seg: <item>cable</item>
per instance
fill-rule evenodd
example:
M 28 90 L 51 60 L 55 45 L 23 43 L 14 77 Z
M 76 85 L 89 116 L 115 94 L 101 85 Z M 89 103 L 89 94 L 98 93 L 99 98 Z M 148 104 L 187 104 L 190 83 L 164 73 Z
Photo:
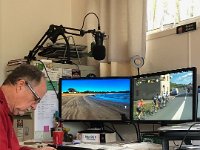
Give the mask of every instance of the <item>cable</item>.
M 70 41 L 68 40 L 71 38 L 72 38 L 73 46 L 74 44 L 75 48 L 78 58 L 79 63 L 81 66 L 80 56 L 78 52 L 77 45 L 76 44 L 73 36 L 67 36 L 66 39 L 62 38 L 57 39 L 57 41 L 60 40 L 64 40 L 62 39 Z M 66 48 L 64 52 L 64 59 L 66 56 L 67 48 L 67 44 L 66 47 Z M 75 63 L 71 62 L 72 64 L 77 65 L 78 70 L 79 68 L 79 66 Z
M 78 57 L 79 63 L 81 66 L 80 56 L 78 52 L 77 45 L 76 44 L 73 36 L 67 36 L 67 40 L 68 39 L 71 37 L 76 50 L 77 55 Z M 72 64 L 76 65 L 78 69 L 79 69 L 79 68 L 78 64 L 71 62 Z M 58 39 L 57 40 L 57 41 L 62 40 L 65 38 L 60 38 Z M 66 49 L 64 53 L 64 59 L 66 55 Z M 54 42 L 53 46 L 55 44 Z M 67 50 L 67 45 L 66 48 Z
M 111 123 L 112 127 L 112 128 L 108 126 L 104 125 L 105 126 L 109 129 L 114 132 L 116 132 L 116 133 L 120 139 L 121 141 L 125 141 L 116 129 L 113 124 L 114 123 Z
M 177 146 L 179 145 L 174 142 L 176 141 L 173 141 L 174 145 Z
M 74 44 L 77 55 L 78 56 L 79 64 L 81 64 L 80 57 L 77 47 L 76 43 L 75 42 L 74 37 L 72 36 L 68 36 L 67 39 L 68 37 L 68 41 L 70 37 L 72 38 L 73 44 Z
M 138 122 L 136 127 L 137 131 L 137 135 L 138 137 L 137 138 L 138 142 L 141 142 L 141 134 L 139 124 Z
M 141 142 L 140 133 L 139 128 L 138 130 L 139 126 L 137 127 L 135 123 L 131 123 L 135 128 L 136 134 L 137 142 Z
M 200 123 L 194 123 L 191 125 L 190 126 L 187 131 L 183 139 L 182 140 L 180 145 L 179 148 L 180 150 L 182 147 L 182 145 L 186 138 L 190 130 L 194 125 L 198 124 Z
M 143 141 L 141 139 L 141 133 L 139 123 L 137 123 L 138 136 L 138 142 L 139 142 Z
M 78 70 L 80 70 L 79 67 L 79 65 L 73 62 L 71 63 L 74 65 L 76 65 Z
M 91 14 L 95 15 L 98 21 L 98 30 L 100 30 L 100 23 L 99 18 L 96 13 L 92 12 L 88 12 L 90 13 L 86 14 L 83 20 L 83 25 L 82 23 L 81 31 L 83 29 L 86 17 Z
M 114 126 L 114 124 L 112 122 L 111 124 L 114 130 L 119 137 L 121 141 L 125 141 L 119 133 Z
M 155 130 L 155 124 L 153 124 L 153 128 L 152 126 L 153 129 L 153 133 Z
M 59 102 L 59 97 L 58 93 L 57 93 L 55 88 L 48 74 L 48 72 L 44 63 L 44 62 L 41 61 L 41 60 L 37 60 L 42 63 L 44 67 L 46 73 L 50 83 L 51 84 L 56 95 Z

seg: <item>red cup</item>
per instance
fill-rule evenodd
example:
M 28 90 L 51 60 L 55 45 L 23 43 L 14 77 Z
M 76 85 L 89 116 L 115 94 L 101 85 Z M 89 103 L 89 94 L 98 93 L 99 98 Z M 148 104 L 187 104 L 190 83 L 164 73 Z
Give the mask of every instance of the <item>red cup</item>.
M 62 131 L 53 131 L 53 141 L 54 145 L 62 145 L 63 144 L 64 132 Z

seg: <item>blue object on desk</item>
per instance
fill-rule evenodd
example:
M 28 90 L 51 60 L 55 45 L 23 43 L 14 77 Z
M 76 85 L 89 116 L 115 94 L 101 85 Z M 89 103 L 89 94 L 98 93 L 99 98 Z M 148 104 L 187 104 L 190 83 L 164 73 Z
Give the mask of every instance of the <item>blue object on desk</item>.
M 80 144 L 82 142 L 79 140 L 73 140 L 72 143 L 75 144 Z

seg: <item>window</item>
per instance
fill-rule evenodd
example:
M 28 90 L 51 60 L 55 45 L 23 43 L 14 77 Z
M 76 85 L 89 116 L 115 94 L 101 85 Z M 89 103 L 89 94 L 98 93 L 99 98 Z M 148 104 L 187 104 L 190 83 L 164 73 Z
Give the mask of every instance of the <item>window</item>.
M 177 25 L 179 23 L 188 19 L 194 18 L 200 16 L 200 0 L 147 0 L 147 7 L 148 27 L 148 31 L 150 31 L 158 29 L 163 30 L 164 28 L 173 27 Z

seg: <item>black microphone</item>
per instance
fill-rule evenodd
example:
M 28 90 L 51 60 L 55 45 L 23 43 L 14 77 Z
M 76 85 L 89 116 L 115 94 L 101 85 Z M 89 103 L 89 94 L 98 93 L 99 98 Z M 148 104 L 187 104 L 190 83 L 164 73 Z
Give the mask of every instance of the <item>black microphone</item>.
M 105 57 L 106 49 L 105 51 L 105 46 L 103 44 L 104 37 L 106 36 L 105 34 L 99 31 L 95 31 L 93 34 L 95 37 L 95 43 L 92 43 L 91 45 L 92 57 L 93 55 L 94 59 L 99 60 L 103 60 Z

